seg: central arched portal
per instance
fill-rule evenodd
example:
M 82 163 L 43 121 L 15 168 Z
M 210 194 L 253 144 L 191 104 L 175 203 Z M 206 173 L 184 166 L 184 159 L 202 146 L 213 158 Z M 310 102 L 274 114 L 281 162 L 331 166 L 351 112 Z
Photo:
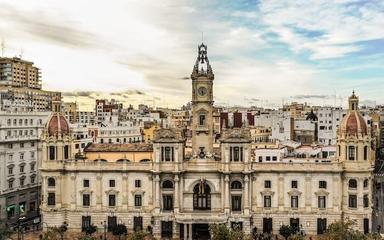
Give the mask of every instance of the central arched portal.
M 211 189 L 207 183 L 203 180 L 200 180 L 202 181 L 194 186 L 193 201 L 193 206 L 194 210 L 210 210 L 211 208 Z

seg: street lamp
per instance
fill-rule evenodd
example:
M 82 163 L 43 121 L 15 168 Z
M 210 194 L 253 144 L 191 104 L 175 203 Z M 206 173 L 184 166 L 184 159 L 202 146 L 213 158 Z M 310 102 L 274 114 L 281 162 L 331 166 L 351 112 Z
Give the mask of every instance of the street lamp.
M 61 238 L 61 240 L 64 240 L 64 235 L 67 230 L 68 230 L 68 224 L 64 221 L 62 225 L 60 226 L 59 231 Z
M 19 217 L 17 221 L 18 225 L 18 238 L 16 239 L 21 240 L 23 238 L 22 231 L 20 231 L 20 225 L 21 221 L 25 219 L 27 217 L 23 216 L 21 217 Z M 20 232 L 21 234 L 21 239 L 20 236 Z
M 103 225 L 104 231 L 104 238 L 102 239 L 106 240 L 106 232 L 107 228 L 106 230 L 107 227 L 105 219 L 104 221 L 100 223 Z

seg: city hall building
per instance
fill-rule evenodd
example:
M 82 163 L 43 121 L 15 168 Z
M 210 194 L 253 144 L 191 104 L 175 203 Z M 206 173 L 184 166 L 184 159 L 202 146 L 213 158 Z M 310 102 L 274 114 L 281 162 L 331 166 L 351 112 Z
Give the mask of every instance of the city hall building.
M 81 153 L 74 148 L 68 123 L 62 114 L 54 113 L 48 121 L 41 143 L 42 200 L 41 205 L 44 226 L 57 226 L 66 221 L 72 230 L 79 231 L 92 223 L 100 229 L 122 223 L 127 226 L 130 233 L 136 228 L 151 231 L 157 239 L 164 237 L 178 239 L 209 239 L 209 224 L 226 224 L 230 227 L 241 229 L 247 233 L 254 231 L 277 233 L 281 225 L 291 225 L 304 231 L 308 234 L 321 234 L 330 223 L 345 218 L 356 219 L 359 231 L 371 232 L 372 204 L 372 185 L 374 153 L 371 147 L 371 130 L 359 112 L 358 98 L 354 93 L 349 99 L 349 109 L 339 128 L 335 155 L 328 157 L 313 156 L 306 158 L 288 158 L 274 162 L 261 162 L 255 159 L 250 132 L 247 128 L 224 129 L 217 144 L 215 140 L 213 116 L 213 85 L 214 75 L 207 57 L 207 45 L 201 44 L 198 48 L 198 56 L 191 75 L 192 83 L 192 147 L 187 147 L 185 137 L 180 129 L 156 129 L 153 143 L 107 144 L 91 144 Z

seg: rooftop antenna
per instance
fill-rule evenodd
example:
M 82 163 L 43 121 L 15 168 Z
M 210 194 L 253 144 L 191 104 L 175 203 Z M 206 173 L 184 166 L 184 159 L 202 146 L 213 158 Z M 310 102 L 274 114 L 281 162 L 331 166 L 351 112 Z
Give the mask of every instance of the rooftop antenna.
M 204 40 L 203 30 L 202 33 L 202 44 Z
M 20 48 L 19 58 L 22 58 L 23 54 L 24 53 L 23 48 Z
M 1 52 L 2 50 L 1 54 L 3 54 L 0 56 L 4 57 L 5 49 L 5 42 L 3 38 L 1 41 Z

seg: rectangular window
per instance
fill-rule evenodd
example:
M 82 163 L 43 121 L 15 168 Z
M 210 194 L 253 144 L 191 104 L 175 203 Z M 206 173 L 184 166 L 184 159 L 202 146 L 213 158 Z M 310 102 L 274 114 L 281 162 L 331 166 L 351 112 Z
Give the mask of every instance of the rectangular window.
M 319 188 L 322 189 L 326 189 L 327 187 L 327 182 L 325 181 L 319 181 Z
M 294 181 L 291 181 L 291 188 L 293 188 L 297 189 L 298 187 L 298 183 L 295 179 Z
M 299 202 L 298 196 L 291 196 L 291 208 L 298 208 L 298 200 Z
M 364 208 L 368 208 L 369 206 L 369 198 L 367 194 L 366 193 L 363 197 L 363 204 Z
M 55 193 L 48 193 L 48 200 L 47 202 L 48 206 L 55 206 Z
M 66 145 L 64 147 L 64 159 L 68 159 L 69 157 L 69 147 L 70 146 Z
M 273 156 L 272 159 L 272 161 L 277 161 L 277 157 L 275 156 Z
M 83 194 L 83 206 L 87 207 L 90 206 L 90 195 L 88 194 Z
M 271 159 L 271 157 L 270 156 L 266 156 L 266 161 L 270 161 Z
M 117 217 L 115 216 L 108 216 L 107 223 L 109 233 L 111 231 L 113 230 L 111 229 L 115 228 L 113 227 L 117 225 Z
M 271 206 L 271 196 L 267 195 L 269 196 L 264 196 L 264 207 L 266 208 L 270 208 Z
M 323 209 L 327 208 L 326 207 L 326 196 L 318 196 L 318 208 Z
M 111 208 L 112 207 L 116 206 L 116 195 L 112 194 L 110 194 L 108 198 L 108 204 Z
M 355 147 L 353 146 L 349 146 L 348 149 L 348 154 L 349 158 L 347 159 L 351 160 L 355 160 Z
M 23 187 L 25 182 L 24 178 L 20 178 L 19 182 L 20 180 L 20 186 Z
M 199 117 L 199 125 L 201 126 L 205 126 L 205 121 L 206 119 L 204 114 L 201 114 Z
M 19 168 L 21 174 L 22 173 L 24 172 L 24 165 L 19 166 L 20 170 Z
M 140 188 L 141 186 L 141 180 L 135 180 L 135 186 L 136 188 Z
M 8 174 L 11 175 L 13 174 L 13 167 L 9 167 L 8 170 Z
M 240 160 L 240 156 L 239 156 L 240 154 L 239 147 L 233 147 L 233 156 L 232 154 L 233 158 L 232 160 L 234 161 L 238 161 Z
M 49 146 L 49 160 L 55 160 L 55 147 L 53 146 Z
M 142 206 L 142 196 L 140 195 L 135 195 L 135 199 L 134 197 L 135 201 L 135 206 L 138 207 Z
M 164 147 L 164 160 L 167 161 L 171 161 L 171 147 Z
M 241 211 L 241 196 L 239 196 L 235 195 L 237 196 L 232 196 L 232 211 Z
M 173 210 L 173 196 L 171 195 L 163 195 L 163 210 L 167 210 L 168 211 Z
M 264 183 L 264 187 L 267 188 L 271 188 L 271 181 L 269 180 L 265 180 Z
M 13 188 L 13 183 L 14 181 L 13 180 L 9 180 L 8 183 L 8 188 L 11 189 Z
M 143 218 L 140 216 L 135 216 L 133 220 L 134 226 L 133 226 L 135 231 L 139 231 L 143 230 Z
M 348 200 L 349 204 L 349 207 L 352 208 L 357 208 L 357 196 L 355 195 L 349 195 L 349 202 Z
M 109 187 L 115 187 L 115 180 L 111 180 L 113 179 L 109 180 Z
M 86 231 L 84 230 L 89 227 L 91 224 L 91 216 L 82 216 L 82 231 Z
M 90 183 L 88 179 L 84 179 L 83 182 L 83 187 L 89 187 L 90 185 Z
M 24 160 L 24 153 L 20 153 L 20 160 Z

